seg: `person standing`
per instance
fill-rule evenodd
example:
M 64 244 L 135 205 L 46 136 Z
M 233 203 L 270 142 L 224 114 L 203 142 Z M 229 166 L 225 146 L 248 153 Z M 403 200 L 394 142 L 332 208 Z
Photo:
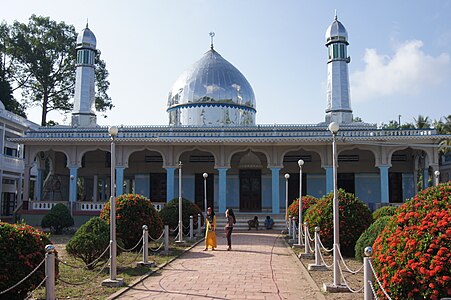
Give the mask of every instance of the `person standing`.
M 227 209 L 225 213 L 226 219 L 227 217 L 227 222 L 225 226 L 226 235 L 228 246 L 227 251 L 230 251 L 231 249 L 231 237 L 233 229 L 234 224 L 236 223 L 236 219 L 234 213 L 232 209 Z
M 216 217 L 214 212 L 212 208 L 208 207 L 207 211 L 206 224 L 206 232 L 205 243 L 205 247 L 204 251 L 207 251 L 209 247 L 211 247 L 213 251 L 217 247 L 216 232 L 215 234 L 216 228 Z

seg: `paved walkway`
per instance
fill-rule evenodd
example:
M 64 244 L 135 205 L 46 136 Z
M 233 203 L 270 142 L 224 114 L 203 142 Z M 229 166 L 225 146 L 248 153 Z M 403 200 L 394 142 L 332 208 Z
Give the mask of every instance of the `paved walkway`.
M 149 277 L 122 295 L 119 299 L 325 299 L 302 265 L 286 246 L 277 233 L 272 231 L 248 231 L 244 232 L 234 232 L 232 236 L 232 251 L 226 251 L 226 240 L 224 235 L 221 231 L 218 236 L 218 248 L 214 251 L 203 251 L 204 244 L 202 243 L 180 257 L 160 271 Z

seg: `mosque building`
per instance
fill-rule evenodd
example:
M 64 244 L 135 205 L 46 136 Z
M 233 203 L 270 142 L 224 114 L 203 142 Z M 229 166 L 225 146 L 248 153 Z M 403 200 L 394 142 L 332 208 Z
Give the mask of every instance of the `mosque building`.
M 204 188 L 206 187 L 207 205 L 222 213 L 228 208 L 241 212 L 278 214 L 285 211 L 285 200 L 298 198 L 301 184 L 302 194 L 320 197 L 333 190 L 332 135 L 327 126 L 332 122 L 338 123 L 337 141 L 338 153 L 338 187 L 355 194 L 372 209 L 391 203 L 399 203 L 414 195 L 417 186 L 428 186 L 428 180 L 439 167 L 439 154 L 436 146 L 442 137 L 434 129 L 383 130 L 373 124 L 353 122 L 348 67 L 350 60 L 347 51 L 349 44 L 348 33 L 336 16 L 325 35 L 327 74 L 327 99 L 324 119 L 316 124 L 264 125 L 255 123 L 257 108 L 255 96 L 250 83 L 240 71 L 216 51 L 212 42 L 210 49 L 178 78 L 169 92 L 167 107 L 169 126 L 120 126 L 115 140 L 116 164 L 116 194 L 137 193 L 149 197 L 158 208 L 179 195 L 178 182 L 182 182 L 182 196 L 204 208 Z M 11 140 L 25 145 L 25 163 L 22 213 L 32 225 L 57 202 L 69 203 L 75 216 L 87 216 L 97 214 L 109 197 L 111 164 L 110 139 L 107 127 L 97 125 L 94 107 L 94 60 L 97 39 L 87 26 L 78 36 L 76 48 L 77 52 L 76 84 L 71 126 L 38 127 L 30 130 L 22 137 Z M 29 175 L 33 165 L 36 169 L 36 177 Z M 303 159 L 302 174 L 298 162 Z

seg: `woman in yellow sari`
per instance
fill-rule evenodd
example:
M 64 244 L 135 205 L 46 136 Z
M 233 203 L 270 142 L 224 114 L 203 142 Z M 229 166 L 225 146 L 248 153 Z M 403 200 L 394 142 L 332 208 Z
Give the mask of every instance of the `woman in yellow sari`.
M 207 211 L 206 224 L 206 232 L 205 243 L 205 247 L 204 251 L 207 251 L 210 246 L 214 251 L 217 246 L 216 235 L 215 230 L 216 232 L 216 217 L 211 207 L 208 207 Z

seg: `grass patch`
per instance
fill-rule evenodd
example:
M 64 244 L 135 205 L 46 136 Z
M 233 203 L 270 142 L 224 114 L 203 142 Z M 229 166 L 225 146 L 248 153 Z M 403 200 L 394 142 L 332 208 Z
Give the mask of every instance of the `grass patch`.
M 59 299 L 105 299 L 112 294 L 125 287 L 110 288 L 102 286 L 102 281 L 109 278 L 109 265 L 105 262 L 101 262 L 93 270 L 89 270 L 81 268 L 76 269 L 63 264 L 59 262 L 59 275 L 56 286 L 56 297 Z M 136 266 L 136 262 L 142 261 L 142 252 L 123 252 L 117 258 L 117 270 L 118 278 L 123 278 L 125 282 L 126 286 L 130 285 L 137 279 L 156 269 L 142 266 Z M 170 238 L 169 255 L 152 252 L 149 248 L 149 261 L 154 261 L 158 267 L 179 255 L 192 244 L 189 244 L 185 247 L 181 247 L 175 244 L 173 238 Z M 51 236 L 50 238 L 57 248 L 59 259 L 71 265 L 83 267 L 85 263 L 68 255 L 65 250 L 65 246 L 71 236 Z M 32 298 L 37 299 L 45 299 L 45 288 L 41 287 L 32 294 Z M 148 243 L 150 248 L 156 249 L 159 245 Z

